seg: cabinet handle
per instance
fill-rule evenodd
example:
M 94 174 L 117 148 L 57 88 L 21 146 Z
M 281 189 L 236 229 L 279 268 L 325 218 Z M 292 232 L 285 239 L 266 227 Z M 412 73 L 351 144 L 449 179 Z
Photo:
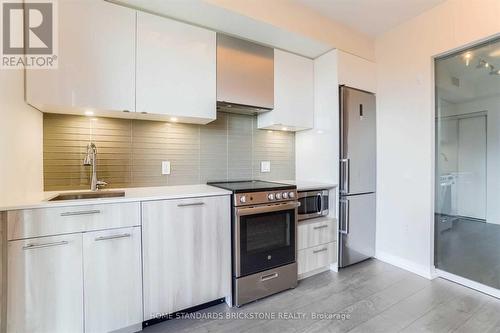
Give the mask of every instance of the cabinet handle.
M 323 229 L 324 228 L 328 228 L 328 225 L 320 225 L 322 226 L 317 226 L 313 227 L 314 230 Z
M 95 241 L 100 241 L 116 239 L 122 238 L 126 238 L 131 237 L 131 234 L 127 233 L 123 234 L 115 235 L 106 236 L 102 236 L 95 238 Z
M 23 247 L 23 250 L 26 250 L 35 249 L 49 247 L 65 245 L 69 244 L 69 242 L 67 241 L 62 241 L 58 242 L 47 243 L 37 244 L 33 244 L 35 243 L 29 244 Z
M 86 215 L 99 214 L 102 212 L 99 210 L 87 210 L 89 211 L 84 211 L 66 212 L 59 214 L 64 217 L 65 216 L 71 216 Z
M 194 202 L 196 203 L 191 203 L 179 204 L 176 206 L 181 207 L 198 206 L 201 206 L 205 204 L 204 202 Z
M 313 254 L 317 254 L 318 253 L 327 251 L 327 248 L 326 247 L 318 250 L 314 250 L 313 253 Z
M 277 278 L 279 276 L 278 273 L 275 273 L 267 275 L 261 277 L 261 281 L 265 281 Z

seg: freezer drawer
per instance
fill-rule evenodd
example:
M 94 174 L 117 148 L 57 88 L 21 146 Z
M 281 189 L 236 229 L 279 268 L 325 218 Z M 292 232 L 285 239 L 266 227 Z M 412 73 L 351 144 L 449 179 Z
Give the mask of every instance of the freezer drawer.
M 356 263 L 374 256 L 375 252 L 376 216 L 376 197 L 375 193 L 340 197 L 340 202 L 339 243 L 339 267 L 344 267 Z

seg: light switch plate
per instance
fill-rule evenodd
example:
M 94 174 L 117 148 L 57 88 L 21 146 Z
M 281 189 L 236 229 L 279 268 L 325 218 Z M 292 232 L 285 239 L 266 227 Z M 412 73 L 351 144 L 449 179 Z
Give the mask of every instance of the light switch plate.
M 267 173 L 271 171 L 271 165 L 270 161 L 261 161 L 261 172 L 263 173 Z
M 162 175 L 170 175 L 171 171 L 171 166 L 170 161 L 162 161 Z

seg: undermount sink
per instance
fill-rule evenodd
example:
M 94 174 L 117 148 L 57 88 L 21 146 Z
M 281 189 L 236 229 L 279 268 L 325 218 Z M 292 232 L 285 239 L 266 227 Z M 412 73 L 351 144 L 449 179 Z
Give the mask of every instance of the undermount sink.
M 67 193 L 61 194 L 53 198 L 49 199 L 49 201 L 54 201 L 75 200 L 90 199 L 103 198 L 124 197 L 126 192 L 120 191 L 104 191 L 102 192 L 83 192 Z

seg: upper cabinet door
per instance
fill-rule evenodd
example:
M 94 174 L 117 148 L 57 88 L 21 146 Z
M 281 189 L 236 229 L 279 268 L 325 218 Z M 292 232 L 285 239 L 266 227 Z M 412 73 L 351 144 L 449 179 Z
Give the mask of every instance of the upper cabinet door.
M 274 58 L 274 80 L 275 103 L 274 110 L 258 115 L 258 128 L 298 131 L 313 128 L 314 98 L 314 73 L 313 60 L 287 52 L 275 49 Z
M 26 71 L 26 98 L 28 103 L 43 111 L 82 114 L 87 108 L 106 111 L 135 111 L 135 32 L 136 14 L 134 10 L 99 0 L 80 0 L 76 1 L 58 1 L 58 68 L 45 70 L 37 69 Z
M 205 124 L 216 119 L 216 33 L 208 30 L 142 12 L 137 12 L 137 112 L 148 114 L 141 118 L 160 120 L 168 120 L 174 117 L 183 122 Z

